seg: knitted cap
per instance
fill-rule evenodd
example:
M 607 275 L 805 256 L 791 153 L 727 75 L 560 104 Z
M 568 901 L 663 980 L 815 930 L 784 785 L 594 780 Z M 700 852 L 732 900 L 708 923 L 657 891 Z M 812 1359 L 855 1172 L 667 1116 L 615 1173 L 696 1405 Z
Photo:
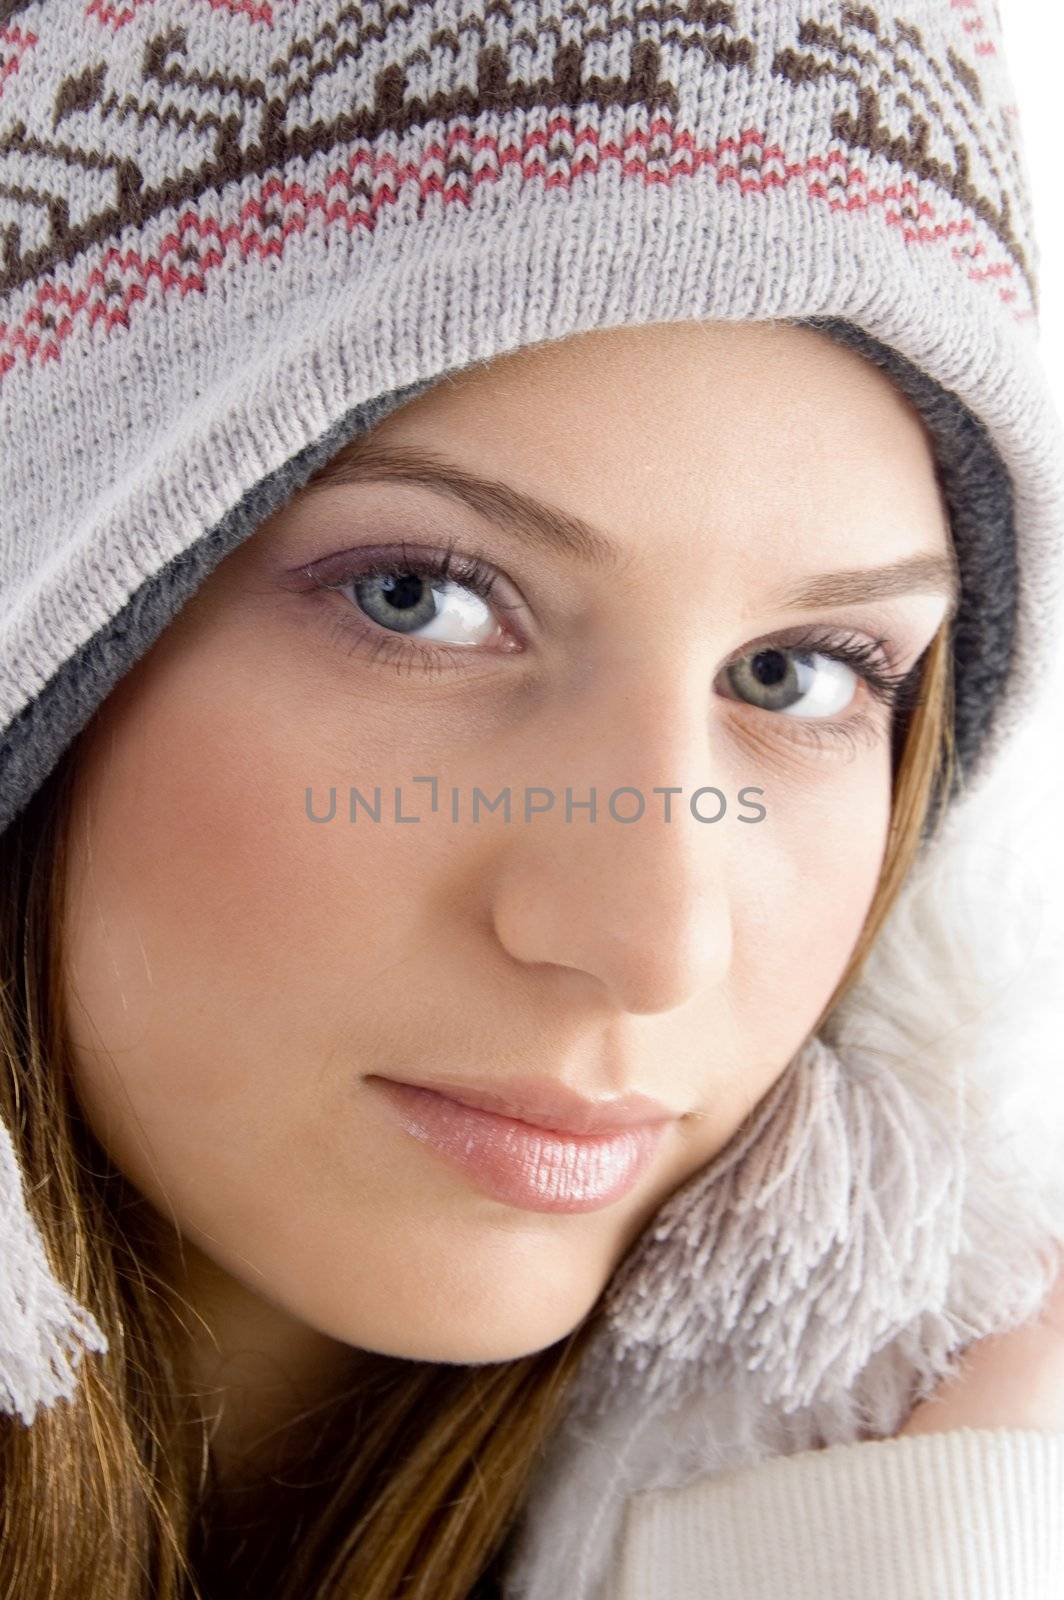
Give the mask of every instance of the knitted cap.
M 597 328 L 698 319 L 786 319 L 817 327 L 882 365 L 921 410 L 935 444 L 961 571 L 962 601 L 954 630 L 957 750 L 970 785 L 1028 709 L 1050 649 L 1064 515 L 1064 443 L 1037 352 L 1037 260 L 1017 126 L 994 4 L 919 0 L 873 6 L 754 0 L 589 5 L 582 0 L 382 6 L 325 0 L 6 0 L 0 25 L 0 830 L 20 812 L 96 709 L 218 563 L 343 445 L 446 375 L 524 346 Z M 102 1350 L 103 1334 L 52 1279 L 22 1200 L 14 1151 L 0 1130 L 0 1404 L 31 1421 L 36 1404 L 70 1393 L 78 1343 Z

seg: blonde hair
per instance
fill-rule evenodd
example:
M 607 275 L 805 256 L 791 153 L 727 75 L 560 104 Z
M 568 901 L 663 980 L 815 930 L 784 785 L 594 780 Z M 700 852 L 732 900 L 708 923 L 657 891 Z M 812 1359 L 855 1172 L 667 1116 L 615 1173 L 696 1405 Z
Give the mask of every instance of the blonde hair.
M 528 1480 L 557 1421 L 602 1300 L 570 1335 L 532 1356 L 485 1366 L 434 1364 L 353 1351 L 350 1387 L 283 1433 L 285 1471 L 264 1473 L 246 1490 L 247 1515 L 216 1493 L 206 1424 L 189 1400 L 184 1361 L 190 1334 L 167 1274 L 176 1244 L 171 1226 L 115 1169 L 79 1113 L 62 1002 L 62 892 L 69 790 L 76 744 L 0 840 L 0 1106 L 24 1172 L 26 1198 L 57 1276 L 94 1313 L 110 1339 L 110 1351 L 82 1359 L 74 1398 L 41 1410 L 28 1430 L 18 1418 L 0 1417 L 0 1548 L 8 1592 L 28 1600 L 176 1600 L 213 1592 L 269 1594 L 275 1600 L 389 1600 L 418 1595 L 437 1600 L 484 1600 L 502 1569 Z M 877 891 L 847 969 L 828 1006 L 836 1004 L 856 976 L 913 860 L 935 791 L 945 793 L 952 778 L 949 630 L 946 622 L 918 665 L 921 692 L 899 731 L 892 796 L 892 820 Z

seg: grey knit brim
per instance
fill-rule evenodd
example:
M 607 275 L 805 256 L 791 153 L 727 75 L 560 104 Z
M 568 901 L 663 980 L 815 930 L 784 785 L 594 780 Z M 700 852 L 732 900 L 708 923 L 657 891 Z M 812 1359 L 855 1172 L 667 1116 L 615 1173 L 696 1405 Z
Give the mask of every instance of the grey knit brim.
M 882 368 L 920 413 L 934 446 L 939 478 L 949 511 L 952 536 L 961 580 L 961 596 L 951 629 L 955 743 L 957 759 L 954 792 L 970 781 L 980 769 L 980 755 L 988 745 L 1013 663 L 1019 596 L 1019 569 L 1011 478 L 988 432 L 956 394 L 951 393 L 899 353 L 850 322 L 829 318 L 808 318 L 804 325 L 821 330 Z
M 324 433 L 246 491 L 226 515 L 160 571 L 144 581 L 121 609 L 71 656 L 0 736 L 0 833 L 9 825 L 56 767 L 64 753 L 125 674 L 141 659 L 212 571 L 264 521 L 293 497 L 319 468 L 348 441 L 368 431 L 389 414 L 433 385 L 434 380 L 425 380 L 353 407 Z

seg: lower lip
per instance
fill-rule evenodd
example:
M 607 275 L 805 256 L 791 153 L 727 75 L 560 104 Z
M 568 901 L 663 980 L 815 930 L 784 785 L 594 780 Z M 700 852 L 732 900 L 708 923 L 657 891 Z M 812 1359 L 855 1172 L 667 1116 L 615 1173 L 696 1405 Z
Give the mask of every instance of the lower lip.
M 639 1125 L 608 1134 L 580 1135 L 540 1128 L 505 1115 L 465 1105 L 436 1092 L 393 1080 L 366 1079 L 381 1089 L 407 1131 L 467 1173 L 484 1193 L 506 1204 L 534 1211 L 575 1213 L 599 1209 L 617 1201 L 634 1187 L 656 1152 L 668 1125 L 667 1121 Z

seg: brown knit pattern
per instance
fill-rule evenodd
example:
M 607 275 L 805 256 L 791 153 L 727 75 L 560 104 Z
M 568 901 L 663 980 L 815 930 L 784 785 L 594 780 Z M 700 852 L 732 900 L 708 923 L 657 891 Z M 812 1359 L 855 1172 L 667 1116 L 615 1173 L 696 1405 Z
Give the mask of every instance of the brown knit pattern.
M 249 257 L 291 250 L 308 228 L 353 239 L 393 218 L 408 227 L 441 206 L 489 207 L 519 183 L 568 188 L 600 180 L 671 184 L 689 182 L 702 166 L 752 198 L 775 186 L 800 185 L 816 205 L 875 215 L 915 250 L 941 251 L 1020 320 L 1038 310 L 1031 221 L 1008 86 L 996 73 L 998 21 L 994 7 L 958 0 L 918 9 L 924 24 L 886 6 L 783 7 L 704 0 L 647 0 L 612 7 L 491 0 L 472 14 L 422 0 L 382 5 L 205 0 L 171 4 L 3 0 L 0 14 L 0 382 L 13 368 L 58 359 L 68 338 L 96 338 L 126 326 L 167 294 L 205 293 Z M 802 105 L 780 109 L 784 91 Z

